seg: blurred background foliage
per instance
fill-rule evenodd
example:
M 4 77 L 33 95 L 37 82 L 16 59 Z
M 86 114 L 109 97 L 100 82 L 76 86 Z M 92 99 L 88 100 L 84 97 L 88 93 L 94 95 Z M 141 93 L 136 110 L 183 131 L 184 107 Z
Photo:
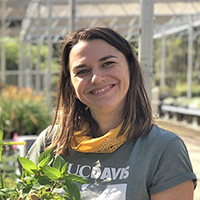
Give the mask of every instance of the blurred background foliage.
M 18 70 L 19 62 L 20 41 L 18 37 L 5 37 L 4 39 L 5 45 L 6 65 L 6 70 Z M 24 52 L 24 56 L 25 56 L 28 63 L 32 62 L 33 66 L 32 70 L 36 70 L 37 64 L 37 53 L 38 46 L 35 44 L 33 45 L 26 43 Z M 52 71 L 55 70 L 59 70 L 60 68 L 60 63 L 59 65 L 60 59 L 60 55 L 61 49 L 59 44 L 54 44 L 53 51 L 53 58 L 51 64 Z M 46 68 L 46 62 L 48 55 L 48 46 L 42 43 L 40 45 L 40 66 L 41 74 L 44 74 L 43 73 Z M 12 84 L 17 85 L 17 76 L 10 76 L 8 74 L 6 81 L 7 84 Z M 58 80 L 58 75 L 56 74 L 52 74 L 52 85 L 54 85 L 54 89 L 56 88 L 55 85 L 57 84 Z M 0 38 L 0 45 L 2 41 L 2 38 Z M 1 44 L 0 46 L 0 53 L 1 51 Z
M 153 50 L 153 87 L 156 86 L 160 87 L 161 93 L 167 93 L 171 96 L 177 97 L 178 96 L 185 96 L 187 92 L 187 73 L 188 41 L 188 37 L 184 36 L 178 37 L 174 35 L 166 37 L 166 54 L 165 67 L 166 65 L 165 74 L 165 86 L 163 87 L 160 86 L 161 75 L 162 57 L 162 38 L 154 39 Z M 20 47 L 19 39 L 7 37 L 5 40 L 6 52 L 6 70 L 18 70 L 19 60 L 19 56 L 18 54 Z M 200 45 L 200 35 L 194 40 L 193 63 L 193 74 L 192 97 L 200 96 Z M 54 44 L 53 49 L 53 57 L 51 65 L 51 70 L 59 72 L 60 66 L 60 58 L 61 48 L 60 44 Z M 28 61 L 32 58 L 33 66 L 33 70 L 35 70 L 37 62 L 37 45 L 26 44 L 26 56 Z M 47 55 L 48 57 L 48 47 L 44 44 L 40 44 L 40 68 L 41 72 L 45 70 Z M 51 81 L 53 86 L 52 89 L 54 93 L 56 91 L 56 87 L 58 80 L 58 73 L 52 73 L 52 77 Z M 12 79 L 7 78 L 7 84 L 12 84 L 16 82 Z M 133 43 L 133 47 L 136 51 L 137 47 L 137 43 Z M 31 57 L 30 52 L 32 51 L 33 56 Z
M 5 45 L 6 61 L 6 69 L 9 70 L 17 70 L 18 68 L 19 61 L 18 57 L 18 53 L 16 52 L 19 52 L 19 43 L 18 38 L 13 38 L 7 37 L 4 39 Z M 0 38 L 0 42 L 2 42 L 2 38 Z M 1 50 L 1 46 L 0 48 Z
M 26 88 L 19 89 L 15 86 L 11 85 L 12 86 L 7 86 L 2 89 L 0 96 L 0 106 L 2 109 L 2 122 L 4 133 L 4 139 L 12 138 L 13 133 L 16 132 L 20 135 L 31 135 L 38 134 L 51 123 L 52 115 L 51 111 L 49 109 L 47 104 L 44 99 L 42 95 L 34 95 L 32 88 L 24 89 Z
M 160 91 L 160 98 L 161 100 L 165 99 L 164 103 L 172 105 L 184 105 L 188 107 L 199 108 L 200 100 L 200 42 L 200 36 L 197 36 L 194 41 L 193 59 L 192 90 L 192 99 L 187 99 L 187 70 L 188 48 L 188 37 L 184 35 L 180 37 L 173 35 L 166 38 L 165 82 L 165 86 L 160 86 L 161 80 L 162 52 L 162 38 L 154 39 L 153 50 L 153 87 L 159 87 Z M 4 136 L 8 138 L 12 137 L 13 132 L 17 132 L 19 135 L 30 134 L 38 134 L 50 124 L 52 116 L 51 110 L 49 108 L 42 95 L 34 95 L 34 88 L 24 89 L 19 89 L 15 86 L 17 82 L 17 76 L 10 78 L 8 76 L 6 80 L 7 85 L 2 86 L 0 83 L 0 106 L 3 110 L 3 116 Z M 3 40 L 5 41 L 6 55 L 6 70 L 18 70 L 20 43 L 18 38 L 11 38 L 7 37 Z M 53 44 L 53 54 L 51 64 L 51 70 L 58 72 L 52 74 L 51 83 L 52 81 L 52 90 L 51 94 L 55 102 L 59 70 L 60 68 L 60 58 L 61 48 L 60 44 Z M 33 70 L 35 70 L 37 66 L 37 45 L 26 44 L 25 51 L 26 57 L 28 61 L 33 63 Z M 48 47 L 44 44 L 40 44 L 40 61 L 41 79 L 42 77 L 42 72 L 45 70 L 46 62 L 48 55 Z M 133 43 L 133 47 L 137 56 L 137 43 Z
M 165 86 L 160 87 L 161 77 L 162 55 L 162 38 L 156 39 L 154 40 L 153 63 L 153 86 L 157 86 L 160 88 L 161 96 L 166 97 L 168 96 L 176 98 L 182 96 L 186 97 L 187 93 L 187 73 L 188 51 L 188 35 L 179 37 L 172 35 L 171 36 L 167 36 L 166 40 L 166 44 L 165 77 Z M 194 47 L 193 54 L 193 64 L 192 85 L 192 97 L 200 97 L 200 40 L 200 36 L 197 36 L 193 43 Z
M 17 37 L 5 37 L 4 39 L 6 55 L 6 70 L 18 70 L 19 60 L 19 55 L 20 45 L 19 38 Z M 37 44 L 33 45 L 26 43 L 25 51 L 27 59 L 28 60 L 30 60 L 30 53 L 32 50 L 33 57 L 33 61 L 32 59 L 33 65 L 33 69 L 37 68 L 36 67 L 37 59 Z M 40 59 L 41 63 L 40 68 L 42 70 L 44 70 L 46 65 L 46 60 L 48 53 L 48 46 L 42 43 L 40 45 Z M 59 45 L 54 45 L 54 50 L 53 54 L 55 55 L 53 61 L 52 60 L 53 68 L 55 69 L 59 69 L 59 60 L 60 50 Z M 2 38 L 0 36 L 0 43 L 2 42 Z M 1 50 L 1 45 L 0 47 L 0 52 Z

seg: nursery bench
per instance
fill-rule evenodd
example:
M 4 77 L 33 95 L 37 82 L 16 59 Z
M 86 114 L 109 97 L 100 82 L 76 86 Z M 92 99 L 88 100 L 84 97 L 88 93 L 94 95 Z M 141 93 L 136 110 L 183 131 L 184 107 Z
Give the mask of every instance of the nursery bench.
M 161 109 L 164 114 L 164 117 L 167 118 L 173 118 L 174 120 L 181 121 L 186 121 L 188 123 L 192 123 L 194 125 L 200 125 L 200 109 L 194 109 L 190 108 L 182 107 L 167 105 L 163 105 L 162 104 Z

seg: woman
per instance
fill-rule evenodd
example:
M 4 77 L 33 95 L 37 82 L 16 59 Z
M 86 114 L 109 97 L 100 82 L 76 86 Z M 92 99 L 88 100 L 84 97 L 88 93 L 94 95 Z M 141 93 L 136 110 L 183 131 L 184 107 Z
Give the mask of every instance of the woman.
M 57 155 L 62 155 L 69 164 L 69 173 L 74 173 L 86 177 L 88 181 L 88 185 L 79 185 L 82 199 L 109 200 L 170 200 L 192 200 L 194 187 L 196 183 L 196 177 L 192 170 L 192 168 L 186 148 L 181 139 L 174 134 L 160 128 L 153 123 L 150 103 L 145 90 L 141 70 L 137 60 L 133 53 L 132 48 L 124 38 L 111 29 L 99 27 L 78 30 L 66 38 L 63 43 L 63 48 L 61 62 L 61 68 L 59 80 L 58 89 L 55 119 L 51 127 L 43 131 L 29 152 L 28 157 L 32 160 L 37 163 L 37 158 L 44 149 L 53 147 Z

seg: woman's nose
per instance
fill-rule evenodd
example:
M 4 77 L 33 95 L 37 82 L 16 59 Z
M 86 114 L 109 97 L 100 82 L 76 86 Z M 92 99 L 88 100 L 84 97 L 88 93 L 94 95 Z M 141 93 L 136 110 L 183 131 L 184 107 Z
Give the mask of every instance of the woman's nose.
M 92 73 L 91 82 L 93 84 L 97 84 L 105 80 L 105 77 L 103 73 L 99 71 L 96 71 Z

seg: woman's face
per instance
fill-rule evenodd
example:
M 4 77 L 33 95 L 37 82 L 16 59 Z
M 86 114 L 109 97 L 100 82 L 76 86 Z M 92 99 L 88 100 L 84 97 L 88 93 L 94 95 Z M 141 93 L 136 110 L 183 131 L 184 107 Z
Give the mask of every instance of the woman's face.
M 125 56 L 118 50 L 114 47 L 103 40 L 97 39 L 90 41 L 81 41 L 73 47 L 70 53 L 69 58 L 69 64 L 71 79 L 72 84 L 75 90 L 76 95 L 79 100 L 90 108 L 91 113 L 96 112 L 100 113 L 104 112 L 117 111 L 123 109 L 125 102 L 125 98 L 127 94 L 129 87 L 129 70 L 127 62 Z

